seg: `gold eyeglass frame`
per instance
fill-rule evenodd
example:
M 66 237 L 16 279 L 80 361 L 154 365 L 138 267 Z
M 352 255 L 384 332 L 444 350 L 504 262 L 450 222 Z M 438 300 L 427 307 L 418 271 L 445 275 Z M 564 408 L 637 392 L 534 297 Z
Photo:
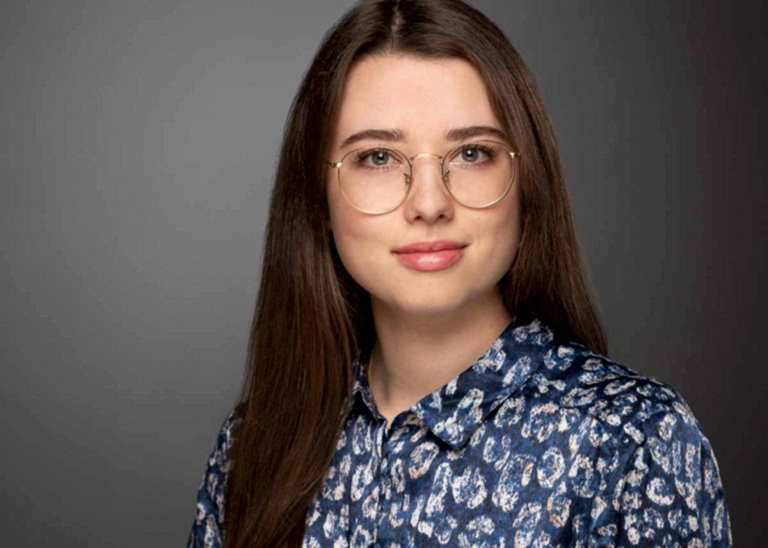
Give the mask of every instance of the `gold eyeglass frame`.
M 407 200 L 413 181 L 413 163 L 417 158 L 429 156 L 439 159 L 441 163 L 441 177 L 443 185 L 451 198 L 459 204 L 470 209 L 484 209 L 494 205 L 506 197 L 514 183 L 515 177 L 511 178 L 504 193 L 498 198 L 487 204 L 480 206 L 468 206 L 459 201 L 453 194 L 448 186 L 448 179 L 450 172 L 446 170 L 445 160 L 455 153 L 474 144 L 480 144 L 484 142 L 492 143 L 502 146 L 513 160 L 521 156 L 505 143 L 490 139 L 478 139 L 478 140 L 456 146 L 442 155 L 427 152 L 423 152 L 409 157 L 400 150 L 384 146 L 361 147 L 351 150 L 344 154 L 339 161 L 325 161 L 328 166 L 337 170 L 337 180 L 340 192 L 350 206 L 361 212 L 372 215 L 381 215 L 389 213 L 397 209 Z M 399 157 L 405 159 L 409 167 L 408 171 L 405 175 L 407 188 L 402 200 L 394 207 L 383 212 L 374 212 L 362 209 L 353 204 L 344 191 L 341 181 L 341 167 L 344 161 L 349 155 L 364 150 L 393 152 Z

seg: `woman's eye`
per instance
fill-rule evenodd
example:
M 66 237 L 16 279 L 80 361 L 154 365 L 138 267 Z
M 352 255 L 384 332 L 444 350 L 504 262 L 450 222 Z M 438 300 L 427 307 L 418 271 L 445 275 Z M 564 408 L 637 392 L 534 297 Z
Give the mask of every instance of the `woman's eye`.
M 358 155 L 358 163 L 362 164 L 364 163 L 376 167 L 386 166 L 392 155 L 389 151 L 381 149 L 376 149 L 363 152 Z
M 469 145 L 460 149 L 460 159 L 468 163 L 478 163 L 478 157 L 492 157 L 489 149 L 480 145 Z

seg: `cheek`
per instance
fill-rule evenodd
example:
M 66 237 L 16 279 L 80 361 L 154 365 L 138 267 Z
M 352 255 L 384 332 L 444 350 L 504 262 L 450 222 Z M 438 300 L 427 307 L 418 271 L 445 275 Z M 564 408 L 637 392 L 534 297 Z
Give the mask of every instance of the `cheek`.
M 490 262 L 489 266 L 494 271 L 494 275 L 502 276 L 510 267 L 517 253 L 520 241 L 521 222 L 519 208 L 516 198 L 510 202 L 508 206 L 497 212 L 498 214 L 493 216 L 491 222 L 486 224 L 487 228 L 485 240 L 488 245 L 485 255 Z
M 368 216 L 353 209 L 345 203 L 339 202 L 344 198 L 338 195 L 329 196 L 330 220 L 330 227 L 332 231 L 333 240 L 342 263 L 349 274 L 357 283 L 370 292 L 377 285 L 377 274 L 392 268 L 385 261 L 389 247 L 385 236 L 388 232 L 380 227 L 376 217 Z

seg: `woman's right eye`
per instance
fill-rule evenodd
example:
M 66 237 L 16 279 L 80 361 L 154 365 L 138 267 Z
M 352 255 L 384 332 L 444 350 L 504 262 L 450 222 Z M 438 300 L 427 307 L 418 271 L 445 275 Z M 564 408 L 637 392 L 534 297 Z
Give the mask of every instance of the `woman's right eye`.
M 391 152 L 385 149 L 372 149 L 370 150 L 362 151 L 357 156 L 357 164 L 375 167 L 385 167 L 392 156 Z

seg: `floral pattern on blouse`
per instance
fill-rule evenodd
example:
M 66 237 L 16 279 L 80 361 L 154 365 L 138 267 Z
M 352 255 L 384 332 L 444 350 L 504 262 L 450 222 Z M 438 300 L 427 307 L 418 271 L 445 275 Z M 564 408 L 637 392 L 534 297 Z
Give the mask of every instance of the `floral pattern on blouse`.
M 331 467 L 307 512 L 303 548 L 456 546 L 466 548 L 660 546 L 683 547 L 732 546 L 731 525 L 718 464 L 708 439 L 681 394 L 668 385 L 638 373 L 579 344 L 558 340 L 547 325 L 537 319 L 527 322 L 512 320 L 485 353 L 456 377 L 395 417 L 389 427 L 376 407 L 367 382 L 367 356 L 359 355 L 352 364 L 356 380 L 348 413 Z M 222 527 L 228 456 L 237 422 L 231 414 L 222 425 L 197 496 L 197 512 L 188 539 L 188 548 L 217 548 L 223 544 Z

